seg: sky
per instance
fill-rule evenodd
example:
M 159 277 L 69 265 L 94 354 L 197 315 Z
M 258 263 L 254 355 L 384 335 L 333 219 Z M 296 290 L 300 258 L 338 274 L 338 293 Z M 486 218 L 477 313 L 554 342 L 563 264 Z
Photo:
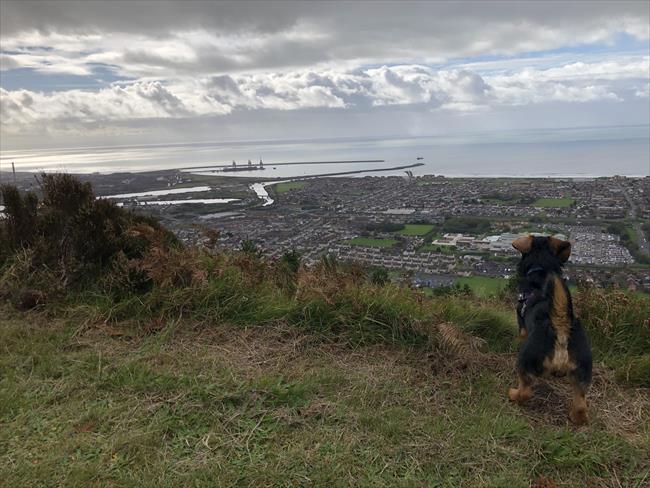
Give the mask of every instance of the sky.
M 0 150 L 103 146 L 187 142 L 429 136 L 583 127 L 646 126 L 650 124 L 650 1 L 611 1 L 349 2 L 221 2 L 0 1 Z

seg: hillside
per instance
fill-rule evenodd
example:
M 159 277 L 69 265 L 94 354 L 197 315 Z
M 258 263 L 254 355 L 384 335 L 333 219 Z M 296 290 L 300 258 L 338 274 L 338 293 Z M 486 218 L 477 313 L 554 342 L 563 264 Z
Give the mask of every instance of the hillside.
M 161 227 L 92 197 L 92 189 L 65 177 L 46 179 L 42 201 L 5 192 L 8 218 L 0 226 L 0 477 L 9 486 L 177 486 L 181 485 L 244 486 L 644 486 L 650 469 L 650 296 L 588 288 L 574 292 L 575 306 L 588 331 L 594 349 L 595 373 L 590 399 L 591 424 L 575 429 L 566 420 L 569 386 L 561 379 L 540 381 L 535 398 L 522 408 L 508 403 L 505 393 L 515 380 L 514 365 L 517 344 L 512 295 L 507 290 L 479 296 L 452 288 L 433 296 L 387 281 L 382 274 L 324 257 L 315 267 L 304 267 L 294 252 L 272 261 L 261 256 L 249 242 L 240 253 L 211 249 L 208 234 L 205 249 L 183 248 Z

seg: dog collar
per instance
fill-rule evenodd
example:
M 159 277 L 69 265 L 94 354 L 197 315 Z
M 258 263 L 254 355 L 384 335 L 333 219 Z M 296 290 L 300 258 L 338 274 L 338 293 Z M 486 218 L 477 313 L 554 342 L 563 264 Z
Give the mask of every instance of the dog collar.
M 528 270 L 526 274 L 527 276 L 535 272 L 544 271 L 544 270 L 545 269 L 540 266 L 535 266 Z

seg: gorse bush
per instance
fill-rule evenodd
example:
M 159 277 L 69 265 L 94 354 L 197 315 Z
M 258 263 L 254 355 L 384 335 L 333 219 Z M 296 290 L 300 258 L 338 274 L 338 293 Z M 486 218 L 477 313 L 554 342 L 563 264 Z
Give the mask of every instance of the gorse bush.
M 82 183 L 70 175 L 62 174 L 44 174 L 40 176 L 41 201 L 34 192 L 23 195 L 14 187 L 6 185 L 0 189 L 5 203 L 5 218 L 0 221 L 0 267 L 3 271 L 1 286 L 4 294 L 21 293 L 27 288 L 46 292 L 93 283 L 110 270 L 114 262 L 120 258 L 127 260 L 142 257 L 144 253 L 154 242 L 158 245 L 170 246 L 175 240 L 173 235 L 151 219 L 136 215 L 119 207 L 109 200 L 96 199 L 90 183 Z M 137 227 L 150 229 L 150 233 L 134 232 Z M 23 272 L 23 276 L 16 276 L 17 265 Z
M 16 187 L 7 185 L 3 185 L 0 190 L 5 207 L 5 216 L 3 223 L 0 227 L 0 255 L 1 263 L 18 250 L 25 247 L 29 247 L 34 242 L 37 217 L 38 197 L 33 193 L 26 193 L 23 197 Z

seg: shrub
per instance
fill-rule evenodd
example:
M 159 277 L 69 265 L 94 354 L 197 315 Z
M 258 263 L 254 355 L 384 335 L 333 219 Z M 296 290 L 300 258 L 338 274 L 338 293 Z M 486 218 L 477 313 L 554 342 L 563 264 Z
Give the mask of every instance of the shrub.
M 7 185 L 3 185 L 0 190 L 5 207 L 5 217 L 2 223 L 0 237 L 0 246 L 2 246 L 0 253 L 0 258 L 7 259 L 12 253 L 21 248 L 28 247 L 33 243 L 36 233 L 37 210 L 38 200 L 37 196 L 33 193 L 26 193 L 23 197 L 15 186 Z M 0 265 L 4 262 L 0 260 Z
M 0 221 L 0 264 L 4 270 L 10 269 L 12 261 L 28 255 L 21 277 L 5 271 L 1 285 L 12 293 L 27 285 L 46 292 L 61 287 L 80 286 L 88 282 L 94 282 L 103 273 L 110 269 L 114 261 L 119 257 L 127 260 L 141 257 L 150 246 L 169 246 L 175 242 L 173 235 L 164 229 L 156 222 L 124 210 L 108 200 L 96 199 L 90 183 L 82 183 L 70 175 L 62 174 L 42 174 L 40 180 L 42 199 L 40 203 L 34 192 L 23 195 L 13 186 L 3 186 L 2 193 L 5 203 L 6 218 Z M 26 255 L 20 255 L 20 250 L 28 250 Z

